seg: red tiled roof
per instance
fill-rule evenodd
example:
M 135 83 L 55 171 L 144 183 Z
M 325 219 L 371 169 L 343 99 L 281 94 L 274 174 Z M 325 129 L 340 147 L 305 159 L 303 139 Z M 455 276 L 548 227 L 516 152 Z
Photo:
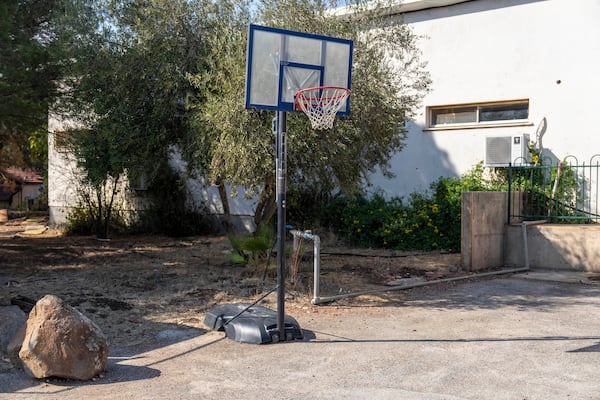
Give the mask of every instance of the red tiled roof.
M 18 182 L 22 183 L 26 183 L 39 184 L 43 183 L 43 177 L 36 172 L 32 170 L 28 169 L 24 169 L 17 167 L 9 167 L 4 171 L 7 176 L 8 177 Z

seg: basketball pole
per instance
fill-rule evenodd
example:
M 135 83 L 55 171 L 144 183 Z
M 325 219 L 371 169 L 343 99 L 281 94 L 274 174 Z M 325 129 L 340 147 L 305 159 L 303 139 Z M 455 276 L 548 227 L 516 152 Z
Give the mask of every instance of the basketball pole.
M 279 340 L 286 341 L 285 320 L 285 236 L 286 232 L 285 228 L 286 224 L 286 143 L 287 113 L 283 111 L 277 111 L 276 159 L 276 192 L 277 214 L 277 315 Z

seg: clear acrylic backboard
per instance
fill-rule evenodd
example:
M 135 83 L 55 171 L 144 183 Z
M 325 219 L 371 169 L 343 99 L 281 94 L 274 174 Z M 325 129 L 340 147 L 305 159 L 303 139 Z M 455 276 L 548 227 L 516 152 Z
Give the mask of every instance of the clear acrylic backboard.
M 296 92 L 301 89 L 320 86 L 335 86 L 350 89 L 353 42 L 348 40 L 257 25 L 250 25 L 248 36 L 245 103 L 246 108 L 250 108 L 290 112 L 295 111 L 294 105 Z M 349 99 L 345 101 L 337 115 L 349 115 L 350 109 Z

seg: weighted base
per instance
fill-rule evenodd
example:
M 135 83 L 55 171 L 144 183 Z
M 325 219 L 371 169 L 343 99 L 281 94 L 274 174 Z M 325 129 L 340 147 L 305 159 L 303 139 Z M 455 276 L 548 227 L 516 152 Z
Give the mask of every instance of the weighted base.
M 218 306 L 209 311 L 206 316 L 204 322 L 209 327 L 216 330 L 224 330 L 228 338 L 243 343 L 257 344 L 274 343 L 285 340 L 297 340 L 303 338 L 303 334 L 299 325 L 295 319 L 289 316 L 285 316 L 285 337 L 282 338 L 278 330 L 278 317 L 277 312 L 267 308 L 259 306 L 252 306 L 238 316 L 237 315 L 247 308 L 250 304 L 237 303 Z

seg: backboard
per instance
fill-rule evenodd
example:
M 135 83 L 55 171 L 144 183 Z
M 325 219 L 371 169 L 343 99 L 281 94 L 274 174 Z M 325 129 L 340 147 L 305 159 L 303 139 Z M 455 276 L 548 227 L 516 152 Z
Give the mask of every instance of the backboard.
M 248 36 L 245 103 L 246 108 L 250 108 L 290 112 L 294 111 L 294 96 L 299 89 L 320 86 L 336 86 L 350 89 L 353 42 L 348 40 L 257 25 L 250 25 Z M 337 115 L 349 115 L 351 105 L 347 99 Z

